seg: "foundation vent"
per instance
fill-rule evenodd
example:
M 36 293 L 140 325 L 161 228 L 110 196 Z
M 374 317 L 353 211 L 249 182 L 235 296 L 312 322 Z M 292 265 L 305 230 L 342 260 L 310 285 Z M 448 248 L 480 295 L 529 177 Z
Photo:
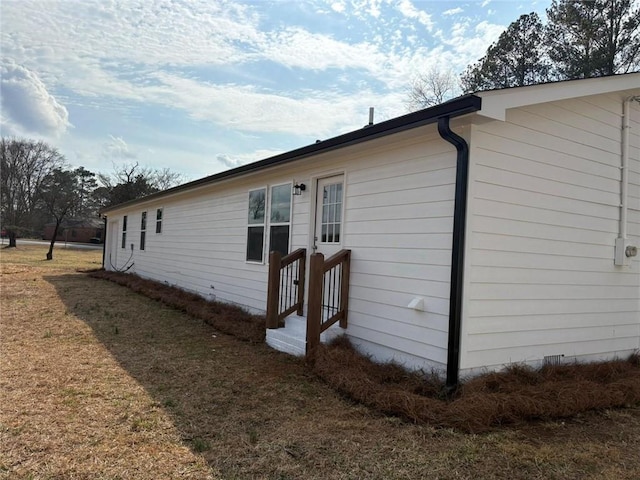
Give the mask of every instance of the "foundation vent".
M 558 355 L 553 355 L 545 356 L 543 359 L 543 365 L 546 366 L 557 366 L 562 364 L 562 359 L 564 358 L 564 354 L 560 354 Z

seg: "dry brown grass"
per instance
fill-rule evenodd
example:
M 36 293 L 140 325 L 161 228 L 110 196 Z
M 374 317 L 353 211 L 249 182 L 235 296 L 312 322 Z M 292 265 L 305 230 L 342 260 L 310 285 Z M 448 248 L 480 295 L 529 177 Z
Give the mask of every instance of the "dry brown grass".
M 216 302 L 209 301 L 197 294 L 183 291 L 179 289 L 160 282 L 141 278 L 135 275 L 100 270 L 90 272 L 90 277 L 106 279 L 127 287 L 136 292 L 167 305 L 180 310 L 190 315 L 203 320 L 218 330 L 232 335 L 239 339 L 255 343 L 262 343 L 265 339 L 265 321 L 264 317 L 249 314 L 244 310 L 237 306 Z
M 345 479 L 456 479 L 489 478 L 544 479 L 637 479 L 640 468 L 640 408 L 583 414 L 566 421 L 545 421 L 474 436 L 400 421 L 344 399 L 308 371 L 303 362 L 271 350 L 264 345 L 237 341 L 195 318 L 134 293 L 118 285 L 73 272 L 75 268 L 37 260 L 40 252 L 0 252 L 2 265 L 2 314 L 0 329 L 0 478 L 35 479 L 166 479 L 172 478 Z M 76 251 L 81 268 L 91 267 L 97 259 Z M 389 384 L 400 382 L 395 374 L 385 376 Z
M 483 432 L 498 426 L 516 424 L 534 420 L 562 419 L 590 410 L 621 407 L 640 404 L 640 367 L 637 355 L 630 361 L 617 361 L 598 364 L 549 367 L 537 371 L 525 366 L 515 365 L 502 372 L 483 375 L 464 384 L 454 399 L 444 398 L 444 386 L 437 376 L 406 372 L 400 365 L 388 364 L 380 365 L 357 353 L 345 337 L 341 337 L 332 344 L 320 346 L 312 365 L 312 370 L 334 388 L 353 399 L 386 414 L 398 415 L 411 421 L 438 427 L 451 427 L 467 432 Z M 264 318 L 249 314 L 237 307 L 208 301 L 201 297 L 155 281 L 143 279 L 135 275 L 113 272 L 98 271 L 90 273 L 93 277 L 108 279 L 203 320 L 220 331 L 257 343 L 264 342 Z

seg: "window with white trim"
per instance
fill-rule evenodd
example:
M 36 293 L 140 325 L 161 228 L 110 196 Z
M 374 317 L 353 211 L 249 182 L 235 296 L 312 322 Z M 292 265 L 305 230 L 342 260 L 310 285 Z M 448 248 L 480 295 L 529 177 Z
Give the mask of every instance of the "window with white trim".
M 290 234 L 291 212 L 292 184 L 288 184 L 272 186 L 270 199 L 269 236 L 269 251 L 276 251 L 282 254 L 283 256 L 289 254 L 289 242 Z
M 156 211 L 156 234 L 158 234 L 162 233 L 162 229 L 163 209 L 159 207 Z
M 126 248 L 126 237 L 127 225 L 127 221 L 128 217 L 125 215 L 123 218 L 122 238 L 121 244 L 121 248 L 124 249 Z
M 248 212 L 247 243 L 246 260 L 254 262 L 263 262 L 264 258 L 264 240 L 266 216 L 265 214 L 266 206 L 266 198 L 267 188 L 261 188 L 249 191 Z
M 141 220 L 140 241 L 140 250 L 145 250 L 146 231 L 147 217 L 147 212 L 143 211 L 141 215 Z

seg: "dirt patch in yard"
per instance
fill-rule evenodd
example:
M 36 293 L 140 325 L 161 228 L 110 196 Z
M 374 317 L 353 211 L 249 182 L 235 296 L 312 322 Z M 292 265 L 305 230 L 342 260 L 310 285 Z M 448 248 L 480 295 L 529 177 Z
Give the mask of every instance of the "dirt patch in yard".
M 479 434 L 463 434 L 451 429 L 414 424 L 377 412 L 345 398 L 310 372 L 302 361 L 274 351 L 264 345 L 244 342 L 222 333 L 201 320 L 137 294 L 121 286 L 73 272 L 72 268 L 31 261 L 2 253 L 2 309 L 0 321 L 0 479 L 156 479 L 160 478 L 289 479 L 473 479 L 484 478 L 543 479 L 637 479 L 640 468 L 640 408 L 584 413 L 567 420 L 545 421 Z

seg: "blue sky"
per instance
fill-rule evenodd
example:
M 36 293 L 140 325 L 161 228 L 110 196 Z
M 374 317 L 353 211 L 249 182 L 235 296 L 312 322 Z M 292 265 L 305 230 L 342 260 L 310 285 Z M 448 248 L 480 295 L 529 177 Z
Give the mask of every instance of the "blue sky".
M 192 180 L 362 127 L 368 120 L 368 107 L 374 106 L 376 122 L 406 113 L 407 90 L 415 75 L 433 68 L 458 73 L 480 57 L 505 28 L 521 14 L 536 11 L 542 17 L 551 0 L 532 1 L 328 0 L 289 1 L 163 0 L 62 0 L 56 1 L 2 0 L 0 7 L 2 135 L 44 139 L 61 151 L 71 165 L 108 173 L 114 166 L 136 162 L 151 168 L 168 168 Z

